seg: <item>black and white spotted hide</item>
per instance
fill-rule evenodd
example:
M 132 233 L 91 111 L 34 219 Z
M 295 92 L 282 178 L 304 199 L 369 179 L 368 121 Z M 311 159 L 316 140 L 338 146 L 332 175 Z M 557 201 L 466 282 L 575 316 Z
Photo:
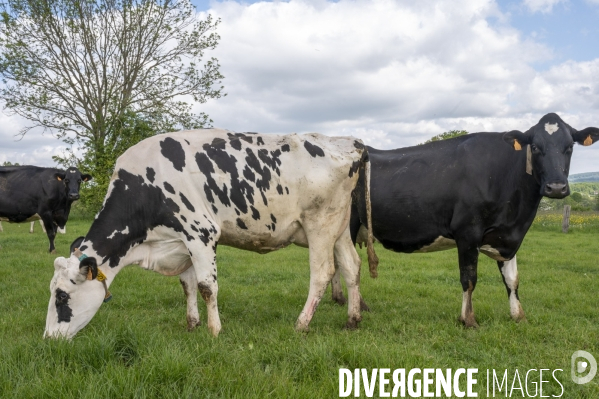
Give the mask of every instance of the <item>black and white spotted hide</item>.
M 132 264 L 167 275 L 179 275 L 188 301 L 187 317 L 189 329 L 199 324 L 200 318 L 196 303 L 198 290 L 207 307 L 208 328 L 216 337 L 221 328 L 217 304 L 218 285 L 217 281 L 216 250 L 218 244 L 264 253 L 276 250 L 293 243 L 310 248 L 310 287 L 307 302 L 296 323 L 296 329 L 305 331 L 334 271 L 334 255 L 338 260 L 349 291 L 348 326 L 355 327 L 361 318 L 359 304 L 359 275 L 360 259 L 352 244 L 348 227 L 352 191 L 356 184 L 359 169 L 366 159 L 363 143 L 350 137 L 334 138 L 317 134 L 297 135 L 263 135 L 252 133 L 234 133 L 222 130 L 197 130 L 160 135 L 147 139 L 126 151 L 119 159 L 102 208 L 83 241 L 68 259 L 60 258 L 55 262 L 56 270 L 51 286 L 51 296 L 45 335 L 71 337 L 89 322 L 102 303 L 104 290 L 97 278 L 82 279 L 85 267 L 93 258 L 108 287 L 122 267 Z M 59 305 L 72 311 L 68 317 L 57 310 Z

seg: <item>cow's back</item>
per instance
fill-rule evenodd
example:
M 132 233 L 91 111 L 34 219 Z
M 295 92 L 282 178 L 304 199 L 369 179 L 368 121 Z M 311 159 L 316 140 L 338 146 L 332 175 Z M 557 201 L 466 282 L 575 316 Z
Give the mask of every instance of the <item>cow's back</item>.
M 371 186 L 371 197 L 373 213 L 373 230 L 376 237 L 388 248 L 404 252 L 418 251 L 441 237 L 453 237 L 454 232 L 467 224 L 478 223 L 484 230 L 486 225 L 492 226 L 500 218 L 504 217 L 511 201 L 518 201 L 522 172 L 525 167 L 525 151 L 517 152 L 505 144 L 500 133 L 476 133 L 452 139 L 435 142 L 429 144 L 386 151 L 368 148 L 369 156 L 372 167 Z M 361 196 L 358 206 L 361 221 L 365 221 L 365 206 Z M 357 185 L 363 189 L 363 176 Z M 518 215 L 512 214 L 514 221 Z
M 350 193 L 355 184 L 364 148 L 360 142 L 350 137 L 329 137 L 318 134 L 284 135 L 237 133 L 214 129 L 166 133 L 147 139 L 126 151 L 118 160 L 113 180 L 120 179 L 124 172 L 133 176 L 140 187 L 130 187 L 135 191 L 152 192 L 176 203 L 175 213 L 183 220 L 182 225 L 193 235 L 189 229 L 201 229 L 207 220 L 221 228 L 220 243 L 263 252 L 287 245 L 306 219 L 318 217 L 320 210 L 326 209 L 329 213 L 337 207 L 348 205 L 337 199 L 337 193 Z M 112 184 L 106 199 L 111 195 Z
M 43 168 L 35 166 L 13 166 L 9 167 L 0 167 L 0 218 L 14 222 L 22 222 L 38 212 L 43 208 L 54 209 L 61 203 L 62 194 L 60 183 L 54 178 L 54 174 L 61 171 L 59 169 L 47 168 Z

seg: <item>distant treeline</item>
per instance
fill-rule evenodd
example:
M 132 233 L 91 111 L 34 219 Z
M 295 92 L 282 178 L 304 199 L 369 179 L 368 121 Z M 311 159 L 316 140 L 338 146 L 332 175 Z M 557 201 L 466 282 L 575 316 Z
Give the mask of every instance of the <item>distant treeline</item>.
M 539 209 L 545 211 L 558 210 L 558 211 L 562 210 L 564 205 L 571 205 L 573 211 L 599 211 L 599 180 L 596 182 L 591 182 L 579 183 L 573 182 L 572 177 L 581 175 L 574 175 L 569 177 L 571 195 L 563 199 L 555 199 L 543 198 L 539 207 Z M 595 172 L 596 173 L 586 173 L 583 175 L 590 175 L 595 174 L 599 177 L 599 173 Z

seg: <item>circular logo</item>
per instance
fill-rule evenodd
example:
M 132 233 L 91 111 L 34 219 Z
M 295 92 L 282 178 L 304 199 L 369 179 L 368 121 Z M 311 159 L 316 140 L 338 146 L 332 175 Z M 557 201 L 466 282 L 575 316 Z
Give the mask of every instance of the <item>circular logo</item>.
M 581 350 L 574 352 L 571 358 L 571 376 L 574 383 L 581 384 L 585 384 L 591 381 L 595 376 L 597 372 L 597 362 L 595 358 L 588 352 Z M 585 375 L 583 374 L 589 372 Z

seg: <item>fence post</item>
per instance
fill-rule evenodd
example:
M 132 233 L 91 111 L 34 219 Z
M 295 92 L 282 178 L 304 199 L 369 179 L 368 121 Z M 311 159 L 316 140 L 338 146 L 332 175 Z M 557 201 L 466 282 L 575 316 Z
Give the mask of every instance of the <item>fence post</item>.
M 570 213 L 571 207 L 570 205 L 564 205 L 563 212 L 562 231 L 563 233 L 567 233 L 569 228 Z

